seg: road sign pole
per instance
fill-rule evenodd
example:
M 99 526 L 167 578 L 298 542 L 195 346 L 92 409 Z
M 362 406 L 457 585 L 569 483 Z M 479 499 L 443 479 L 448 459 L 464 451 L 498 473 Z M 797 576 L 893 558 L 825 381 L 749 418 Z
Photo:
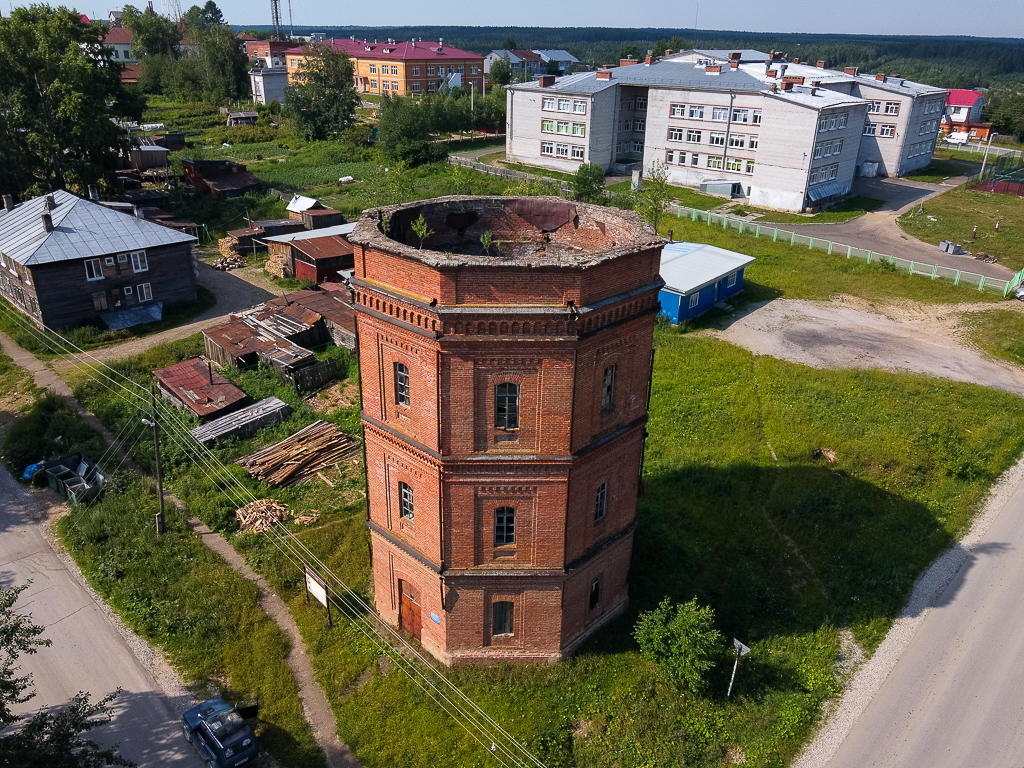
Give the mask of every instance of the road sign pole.
M 734 638 L 733 643 L 736 654 L 736 656 L 727 692 L 727 698 L 731 696 L 731 692 L 733 688 L 734 682 L 740 659 L 744 656 L 749 653 L 751 649 L 738 640 Z

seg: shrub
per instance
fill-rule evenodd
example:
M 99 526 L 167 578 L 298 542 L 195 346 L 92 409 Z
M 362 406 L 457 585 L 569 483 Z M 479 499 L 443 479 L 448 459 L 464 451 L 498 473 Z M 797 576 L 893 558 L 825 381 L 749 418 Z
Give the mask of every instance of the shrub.
M 705 685 L 704 675 L 714 666 L 714 658 L 720 649 L 723 637 L 714 626 L 714 611 L 709 607 L 701 607 L 694 598 L 685 603 L 675 604 L 667 596 L 654 610 L 641 613 L 634 628 L 633 634 L 640 647 L 642 655 L 658 664 L 661 669 L 678 686 L 694 694 L 700 693 Z
M 591 200 L 601 195 L 603 189 L 605 176 L 603 168 L 595 163 L 584 163 L 579 166 L 572 182 L 573 190 L 576 198 L 580 200 Z

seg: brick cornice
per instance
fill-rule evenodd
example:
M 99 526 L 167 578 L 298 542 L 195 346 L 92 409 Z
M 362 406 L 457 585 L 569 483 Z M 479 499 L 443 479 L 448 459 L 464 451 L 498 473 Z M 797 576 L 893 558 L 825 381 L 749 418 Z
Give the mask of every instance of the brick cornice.
M 440 574 L 443 570 L 442 566 L 436 563 L 415 549 L 393 535 L 387 530 L 370 520 L 366 520 L 366 525 L 372 532 L 382 537 L 391 545 L 396 547 L 406 554 L 410 556 L 434 572 Z

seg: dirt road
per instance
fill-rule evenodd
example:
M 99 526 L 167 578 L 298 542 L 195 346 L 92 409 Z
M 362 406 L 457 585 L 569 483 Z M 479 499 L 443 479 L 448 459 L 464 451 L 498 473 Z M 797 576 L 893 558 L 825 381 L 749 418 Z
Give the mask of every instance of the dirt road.
M 713 333 L 721 338 L 754 352 L 820 368 L 877 368 L 915 372 L 960 381 L 981 384 L 1024 396 L 1024 371 L 1010 364 L 991 359 L 957 338 L 958 312 L 964 309 L 993 308 L 990 304 L 948 307 L 935 309 L 920 308 L 891 317 L 863 308 L 838 303 L 780 299 L 755 308 L 731 321 L 727 327 Z

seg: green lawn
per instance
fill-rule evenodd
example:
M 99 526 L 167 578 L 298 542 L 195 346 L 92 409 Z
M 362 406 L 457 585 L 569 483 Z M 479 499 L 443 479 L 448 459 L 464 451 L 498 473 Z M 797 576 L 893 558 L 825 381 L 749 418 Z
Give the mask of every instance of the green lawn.
M 153 522 L 157 504 L 153 482 L 140 479 L 123 485 L 93 506 L 74 510 L 60 521 L 60 537 L 94 588 L 135 631 L 162 649 L 198 699 L 220 694 L 230 701 L 256 696 L 260 702 L 260 719 L 256 730 L 259 743 L 283 766 L 294 768 L 318 768 L 326 764 L 304 718 L 295 680 L 286 662 L 289 640 L 259 606 L 259 588 L 239 576 L 216 554 L 202 544 L 177 511 L 167 513 L 167 534 L 156 536 Z
M 906 232 L 926 242 L 937 244 L 942 240 L 952 240 L 972 252 L 985 252 L 997 257 L 1000 263 L 1015 271 L 1024 268 L 1024 198 L 1013 195 L 995 194 L 982 191 L 975 191 L 964 185 L 926 201 L 921 211 L 915 208 L 899 217 L 898 223 Z M 974 225 L 978 228 L 976 241 L 971 240 Z M 1000 224 L 999 232 L 995 232 L 996 221 Z
M 981 312 L 964 314 L 964 323 L 968 330 L 970 340 L 979 347 L 993 356 L 1024 366 L 1024 312 L 994 309 Z
M 742 234 L 738 231 L 667 215 L 659 227 L 663 235 L 671 229 L 676 239 L 707 243 L 751 255 L 758 259 L 745 270 L 745 289 L 738 299 L 742 301 L 760 301 L 778 296 L 819 300 L 825 300 L 838 295 L 858 296 L 873 301 L 889 302 L 906 299 L 930 303 L 953 303 L 965 301 L 1000 301 L 1001 297 L 992 292 L 981 292 L 966 286 L 956 286 L 951 282 L 910 275 L 893 267 L 876 263 L 869 265 L 864 260 L 836 255 L 798 245 L 793 247 L 787 242 L 773 242 L 769 236 L 755 238 L 753 234 Z
M 157 333 L 187 323 L 216 304 L 216 296 L 203 286 L 196 284 L 197 296 L 195 301 L 165 305 L 162 321 L 143 324 L 120 330 L 112 330 L 103 325 L 101 321 L 61 332 L 64 337 L 83 350 L 92 350 Z M 50 345 L 40 339 L 35 326 L 4 299 L 0 298 L 0 330 L 9 335 L 24 349 L 45 360 L 62 354 L 63 346 Z
M 554 666 L 459 669 L 446 674 L 550 766 L 719 766 L 726 749 L 742 748 L 750 766 L 783 766 L 813 730 L 821 702 L 840 690 L 833 668 L 838 652 L 838 628 L 848 627 L 869 652 L 877 646 L 921 570 L 966 527 L 994 479 L 1024 450 L 1024 402 L 1010 394 L 926 377 L 869 371 L 820 371 L 748 353 L 726 343 L 659 327 L 646 461 L 632 569 L 630 614 L 607 628 L 569 661 Z M 339 733 L 367 768 L 390 766 L 489 766 L 489 757 L 397 670 L 380 668 L 371 645 L 345 620 L 328 630 L 321 609 L 305 605 L 300 575 L 266 538 L 238 534 L 233 542 L 279 591 L 297 618 L 318 676 L 338 716 Z M 719 629 L 752 645 L 732 699 L 722 697 L 730 669 L 727 649 L 711 677 L 711 694 L 699 700 L 676 696 L 638 654 L 629 634 L 636 612 L 650 608 L 666 594 L 681 601 L 695 595 L 717 611 Z M 352 587 L 369 599 L 370 577 L 361 468 L 359 460 L 334 476 L 334 489 L 318 480 L 290 489 L 269 489 L 248 479 L 236 464 L 229 469 L 256 494 L 279 497 L 298 510 L 318 509 L 321 521 L 295 533 Z M 171 454 L 168 481 L 196 513 L 218 528 L 230 530 L 233 504 L 221 497 L 201 468 Z M 298 417 L 248 440 L 215 449 L 224 463 L 295 430 L 313 415 L 266 370 L 230 374 L 252 397 L 281 394 L 297 405 Z M 118 365 L 132 376 L 192 350 L 181 343 Z M 81 384 L 76 391 L 114 428 L 121 417 L 103 391 Z M 142 530 L 150 509 L 139 510 L 139 546 L 147 557 L 150 546 Z M 836 464 L 813 457 L 818 446 L 836 451 Z M 357 432 L 358 404 L 340 417 Z
M 950 177 L 972 174 L 980 168 L 980 163 L 960 160 L 935 158 L 928 166 L 904 177 L 909 180 L 922 182 L 939 183 Z
M 0 353 L 0 425 L 28 408 L 35 400 L 40 392 L 35 386 L 32 374 L 15 364 L 12 359 Z
M 669 185 L 674 201 L 681 205 L 702 210 L 708 210 L 716 208 L 728 203 L 730 199 L 701 193 L 689 188 Z M 630 192 L 631 182 L 623 181 L 605 186 L 610 192 L 622 194 Z
M 730 211 L 731 215 L 743 216 L 753 212 L 759 214 L 758 221 L 777 223 L 802 223 L 806 224 L 821 223 L 839 223 L 849 221 L 860 216 L 869 211 L 875 211 L 884 205 L 884 201 L 862 196 L 852 196 L 825 211 L 813 214 L 790 213 L 775 211 L 748 206 L 737 207 Z
M 545 177 L 569 184 L 573 184 L 574 174 L 557 171 L 542 167 L 515 162 L 507 161 L 505 149 L 483 155 L 479 158 L 479 162 L 499 167 Z

